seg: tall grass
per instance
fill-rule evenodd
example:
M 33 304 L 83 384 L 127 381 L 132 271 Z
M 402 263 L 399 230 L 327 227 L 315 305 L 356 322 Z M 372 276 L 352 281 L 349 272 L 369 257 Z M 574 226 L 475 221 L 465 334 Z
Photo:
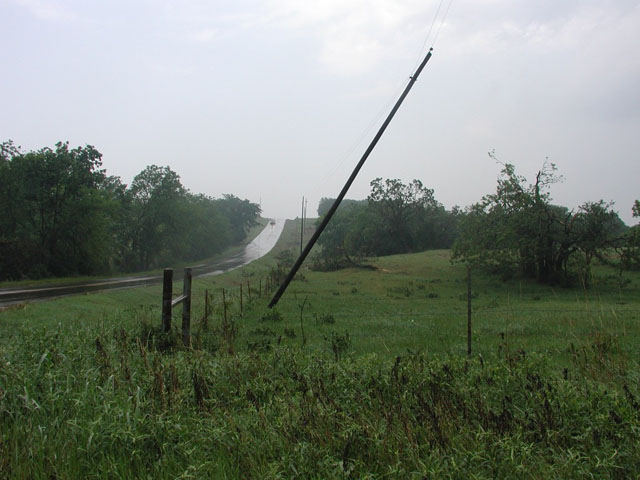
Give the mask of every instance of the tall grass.
M 97 335 L 88 328 L 73 337 L 45 332 L 25 338 L 25 343 L 3 357 L 0 372 L 2 391 L 0 405 L 2 433 L 0 473 L 6 478 L 175 477 L 258 478 L 415 478 L 446 476 L 484 478 L 543 477 L 582 478 L 586 476 L 628 478 L 640 472 L 638 384 L 630 377 L 619 391 L 582 375 L 583 361 L 561 371 L 544 357 L 520 352 L 508 356 L 467 359 L 456 356 L 429 357 L 421 354 L 401 356 L 390 362 L 375 355 L 344 357 L 308 355 L 298 349 L 276 346 L 266 352 L 233 354 L 188 350 L 159 351 L 143 339 L 120 330 Z
M 474 355 L 466 357 L 465 271 L 449 264 L 447 251 L 375 259 L 376 269 L 321 273 L 304 270 L 274 311 L 265 309 L 269 294 L 253 295 L 240 314 L 237 298 L 240 282 L 254 286 L 277 265 L 274 255 L 226 276 L 194 280 L 194 348 L 183 347 L 177 330 L 165 336 L 160 331 L 160 288 L 73 297 L 0 312 L 0 478 L 585 478 L 634 478 L 640 474 L 640 376 L 638 349 L 640 299 L 637 275 L 615 284 L 605 270 L 590 290 L 555 289 L 528 283 L 506 283 L 476 274 L 474 278 Z M 208 329 L 201 328 L 205 289 L 215 293 Z M 223 320 L 220 289 L 230 292 L 227 321 Z

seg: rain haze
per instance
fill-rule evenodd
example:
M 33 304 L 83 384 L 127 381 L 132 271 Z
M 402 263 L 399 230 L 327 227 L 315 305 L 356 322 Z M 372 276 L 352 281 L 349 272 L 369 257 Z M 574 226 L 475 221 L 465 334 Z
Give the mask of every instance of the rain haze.
M 103 168 L 127 183 L 148 164 L 169 165 L 191 191 L 218 197 L 227 192 L 261 204 L 265 216 L 293 218 L 299 214 L 302 195 L 308 198 L 308 215 L 313 217 L 320 197 L 335 197 L 429 46 L 434 45 L 433 56 L 347 196 L 366 199 L 373 178 L 420 179 L 446 207 L 467 206 L 493 190 L 501 167 L 486 154 L 493 149 L 502 162 L 515 164 L 517 172 L 531 180 L 547 157 L 566 179 L 552 188 L 553 201 L 573 209 L 586 201 L 612 201 L 624 222 L 632 223 L 631 206 L 639 196 L 640 161 L 640 2 L 580 0 L 554 1 L 454 0 L 445 18 L 448 0 L 331 0 L 308 2 L 289 0 L 237 1 L 91 1 L 0 0 L 0 101 L 0 141 L 11 139 L 26 151 L 68 140 L 72 146 L 92 144 L 103 154 Z

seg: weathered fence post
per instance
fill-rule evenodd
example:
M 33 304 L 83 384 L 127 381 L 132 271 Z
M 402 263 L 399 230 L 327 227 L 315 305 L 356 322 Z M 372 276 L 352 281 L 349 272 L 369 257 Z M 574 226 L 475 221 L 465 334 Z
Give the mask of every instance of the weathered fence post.
M 172 291 L 173 273 L 173 269 L 167 268 L 169 269 L 164 269 L 162 303 L 162 330 L 166 333 L 170 332 L 171 328 L 172 302 Z
M 243 312 L 243 285 L 241 282 L 240 287 L 240 313 L 242 316 Z
M 184 297 L 183 303 L 182 326 L 182 338 L 185 346 L 189 346 L 191 342 L 190 327 L 191 299 L 192 268 L 184 268 L 183 298 Z
M 471 299 L 472 295 L 471 286 L 471 267 L 467 264 L 467 355 L 470 356 L 471 354 L 471 339 L 472 335 L 471 316 L 472 309 L 471 306 Z
M 262 298 L 262 279 L 260 279 L 259 282 L 259 298 Z
M 183 292 L 181 296 L 175 299 L 172 298 L 173 268 L 164 269 L 163 282 L 162 309 L 162 329 L 165 334 L 171 332 L 172 310 L 173 306 L 183 302 L 182 329 L 182 336 L 184 345 L 189 347 L 191 339 L 190 329 L 192 268 L 185 268 L 184 273 L 184 279 Z
M 247 280 L 247 286 L 248 300 L 251 301 L 251 295 L 250 282 L 251 281 Z

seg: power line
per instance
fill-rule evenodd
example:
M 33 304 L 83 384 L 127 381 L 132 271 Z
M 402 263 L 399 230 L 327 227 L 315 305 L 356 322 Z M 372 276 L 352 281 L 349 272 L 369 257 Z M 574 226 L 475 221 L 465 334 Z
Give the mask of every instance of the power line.
M 446 18 L 450 8 L 453 0 L 449 0 L 449 2 L 446 10 L 443 16 L 433 41 L 431 48 L 434 46 L 440 33 L 442 27 Z
M 440 0 L 438 7 L 434 16 L 430 27 L 424 41 L 417 58 L 414 66 L 414 70 L 416 68 L 422 58 L 425 49 L 432 32 L 434 26 L 438 17 L 440 11 L 444 0 Z

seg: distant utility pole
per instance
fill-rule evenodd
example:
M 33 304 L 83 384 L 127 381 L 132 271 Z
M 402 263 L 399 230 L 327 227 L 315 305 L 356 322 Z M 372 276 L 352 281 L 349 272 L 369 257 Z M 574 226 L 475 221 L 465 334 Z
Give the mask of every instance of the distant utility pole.
M 301 216 L 301 226 L 300 247 L 300 255 L 302 255 L 303 247 L 304 226 L 305 206 L 305 199 L 303 195 L 302 199 Z
M 343 188 L 302 252 L 282 284 L 270 302 L 268 306 L 270 308 L 274 307 L 278 302 L 280 298 L 285 291 L 300 267 L 333 216 L 362 167 L 380 139 L 386 129 L 411 89 L 432 55 L 432 47 L 409 80 L 409 82 L 367 149 L 356 166 Z

